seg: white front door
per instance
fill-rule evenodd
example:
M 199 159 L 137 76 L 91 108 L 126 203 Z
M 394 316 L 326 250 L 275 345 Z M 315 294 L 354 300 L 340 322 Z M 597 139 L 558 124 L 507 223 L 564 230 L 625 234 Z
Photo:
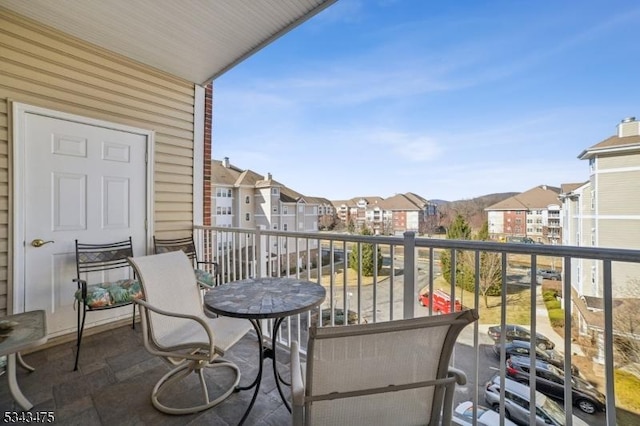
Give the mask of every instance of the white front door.
M 75 240 L 85 243 L 105 243 L 121 241 L 132 237 L 135 256 L 146 255 L 148 237 L 146 228 L 147 212 L 147 150 L 150 143 L 150 133 L 136 133 L 88 120 L 84 122 L 65 115 L 54 116 L 27 110 L 21 116 L 18 143 L 24 143 L 24 147 L 18 147 L 17 168 L 23 171 L 17 175 L 19 194 L 16 201 L 16 236 L 18 245 L 14 286 L 14 312 L 42 309 L 46 310 L 49 335 L 53 336 L 67 333 L 76 329 L 78 306 L 74 306 L 74 295 L 77 285 L 71 280 L 76 277 Z M 132 306 L 92 313 L 87 314 L 86 327 L 132 315 Z M 49 243 L 35 248 L 33 241 L 39 239 Z

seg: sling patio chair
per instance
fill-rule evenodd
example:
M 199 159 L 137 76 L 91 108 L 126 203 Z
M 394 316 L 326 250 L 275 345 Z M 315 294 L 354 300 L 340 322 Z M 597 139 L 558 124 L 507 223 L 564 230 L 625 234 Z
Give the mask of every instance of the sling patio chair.
M 240 373 L 237 366 L 221 357 L 252 328 L 249 321 L 226 317 L 210 318 L 204 312 L 199 288 L 191 261 L 183 251 L 173 251 L 165 253 L 128 259 L 139 277 L 143 292 L 143 299 L 134 300 L 140 309 L 144 346 L 151 354 L 159 356 L 174 367 L 162 377 L 153 388 L 151 396 L 152 403 L 157 410 L 168 414 L 189 414 L 208 409 L 220 403 L 232 393 L 240 380 Z M 185 386 L 194 385 L 192 372 L 198 377 L 199 391 L 185 391 Z M 211 380 L 219 380 L 214 385 Z M 193 398 L 199 399 L 194 404 Z M 184 397 L 189 397 L 185 403 Z
M 455 386 L 467 383 L 465 373 L 449 365 L 457 336 L 464 327 L 479 318 L 476 309 L 449 314 L 369 324 L 310 328 L 305 366 L 301 361 L 298 342 L 292 342 L 291 359 L 292 419 L 294 425 L 431 425 L 450 424 Z
M 184 252 L 192 262 L 198 283 L 204 290 L 217 286 L 220 282 L 218 267 L 218 263 L 211 261 L 204 261 L 199 258 L 193 236 L 188 237 L 169 239 L 161 239 L 154 237 L 154 253 L 157 254 L 180 250 Z

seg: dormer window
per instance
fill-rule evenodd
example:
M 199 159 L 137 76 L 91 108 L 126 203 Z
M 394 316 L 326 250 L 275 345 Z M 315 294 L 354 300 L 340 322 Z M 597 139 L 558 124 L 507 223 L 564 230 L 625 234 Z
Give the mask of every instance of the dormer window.
M 277 196 L 279 195 L 279 188 L 271 188 L 271 194 Z

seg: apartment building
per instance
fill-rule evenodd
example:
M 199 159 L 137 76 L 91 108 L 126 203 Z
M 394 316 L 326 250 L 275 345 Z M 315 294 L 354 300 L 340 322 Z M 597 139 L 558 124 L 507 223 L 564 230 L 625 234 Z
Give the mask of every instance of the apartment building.
M 305 196 L 275 180 L 270 173 L 262 175 L 250 170 L 245 170 L 231 164 L 226 156 L 222 161 L 212 160 L 211 173 L 212 200 L 212 226 L 255 229 L 259 226 L 261 229 L 306 232 L 317 232 L 321 221 L 327 222 L 327 217 L 333 217 L 334 212 L 333 206 L 329 200 L 322 198 Z M 271 252 L 275 255 L 284 251 L 289 244 L 293 248 L 294 238 L 276 240 L 272 242 Z M 218 249 L 222 250 L 231 246 L 240 249 L 247 245 L 247 241 L 217 241 Z M 306 245 L 299 250 L 306 250 Z
M 414 231 L 418 233 L 427 233 L 434 226 L 437 215 L 437 206 L 417 194 L 408 192 L 403 194 L 397 194 L 391 197 L 384 199 L 380 197 L 357 197 L 353 199 L 333 202 L 338 218 L 346 224 L 352 223 L 357 230 L 366 225 L 375 235 L 384 235 L 401 234 L 406 231 Z
M 495 204 L 486 208 L 490 238 L 498 240 L 507 240 L 514 237 L 522 238 L 527 237 L 536 242 L 548 244 L 559 244 L 562 240 L 562 226 L 561 205 L 559 200 L 560 188 L 544 185 L 540 185 Z
M 588 148 L 578 155 L 579 159 L 588 161 L 589 179 L 583 183 L 563 185 L 561 197 L 565 227 L 563 234 L 563 243 L 568 245 L 640 249 L 640 122 L 634 118 L 627 118 L 618 124 L 616 134 Z M 580 333 L 596 336 L 598 341 L 602 341 L 603 318 L 602 317 L 604 286 L 601 262 L 587 259 L 572 259 L 572 300 L 577 313 Z M 639 321 L 638 312 L 640 305 L 640 265 L 613 262 L 611 288 L 616 308 L 614 312 L 614 333 L 640 340 L 637 330 L 627 329 L 615 317 L 617 312 L 628 318 L 630 312 L 636 313 L 635 322 Z

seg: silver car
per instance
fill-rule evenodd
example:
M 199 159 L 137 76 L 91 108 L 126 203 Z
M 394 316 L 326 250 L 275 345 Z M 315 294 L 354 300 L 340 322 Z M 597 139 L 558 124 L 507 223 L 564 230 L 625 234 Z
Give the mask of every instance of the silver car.
M 505 416 L 509 419 L 521 425 L 529 425 L 529 409 L 530 405 L 529 401 L 530 391 L 529 387 L 505 377 Z M 536 408 L 536 425 L 543 426 L 551 425 L 560 426 L 565 426 L 565 411 L 560 405 L 538 391 L 536 391 L 536 396 L 535 400 Z M 497 411 L 499 410 L 500 402 L 500 385 L 501 381 L 500 376 L 496 375 L 485 385 L 485 399 L 488 405 Z M 572 417 L 573 425 L 580 426 L 588 426 L 585 422 L 574 415 Z

